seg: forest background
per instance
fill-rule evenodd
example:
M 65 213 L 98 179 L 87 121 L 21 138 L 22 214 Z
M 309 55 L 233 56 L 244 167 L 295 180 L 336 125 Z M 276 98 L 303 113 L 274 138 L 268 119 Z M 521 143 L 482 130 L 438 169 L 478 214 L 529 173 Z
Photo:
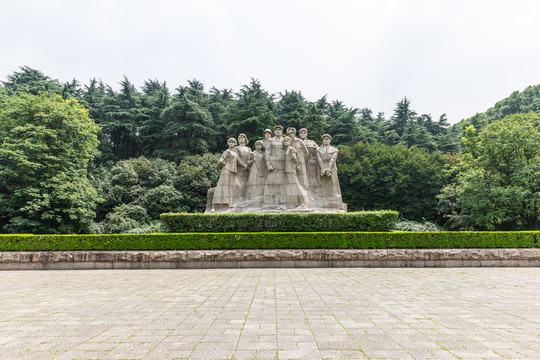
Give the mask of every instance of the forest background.
M 399 211 L 402 218 L 398 225 L 401 230 L 506 230 L 538 229 L 540 188 L 540 84 L 515 92 L 486 111 L 451 126 L 444 113 L 435 117 L 415 111 L 409 98 L 399 100 L 392 115 L 349 107 L 341 101 L 322 98 L 307 100 L 296 89 L 270 95 L 255 78 L 238 90 L 208 88 L 195 79 L 172 90 L 164 82 L 148 79 L 139 89 L 125 77 L 118 91 L 94 78 L 84 85 L 75 80 L 63 83 L 29 67 L 23 67 L 9 75 L 0 88 L 0 233 L 128 233 L 161 231 L 158 218 L 162 212 L 202 212 L 206 206 L 206 191 L 217 183 L 218 175 L 217 157 L 226 147 L 226 139 L 245 132 L 251 144 L 262 137 L 264 129 L 278 125 L 308 128 L 308 137 L 318 142 L 322 133 L 330 133 L 339 149 L 338 170 L 344 200 L 350 211 L 390 209 Z

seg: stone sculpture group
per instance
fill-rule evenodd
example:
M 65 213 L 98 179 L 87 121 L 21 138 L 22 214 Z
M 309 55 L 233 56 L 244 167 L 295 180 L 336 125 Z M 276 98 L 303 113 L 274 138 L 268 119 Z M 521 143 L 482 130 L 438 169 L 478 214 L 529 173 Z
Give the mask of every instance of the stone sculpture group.
M 287 136 L 283 136 L 283 127 L 277 124 L 273 132 L 267 128 L 263 133 L 264 139 L 256 141 L 254 150 L 248 147 L 247 135 L 240 134 L 237 140 L 231 137 L 228 141 L 228 148 L 219 159 L 220 177 L 216 187 L 209 190 L 206 213 L 223 212 L 237 212 L 241 213 L 294 211 L 301 212 L 347 212 L 347 207 L 342 200 L 337 171 L 336 161 L 338 149 L 330 145 L 332 137 L 326 134 L 321 137 L 322 145 L 318 146 L 316 142 L 307 138 L 307 128 L 299 129 L 300 138 L 296 137 L 296 129 L 292 127 L 287 128 Z

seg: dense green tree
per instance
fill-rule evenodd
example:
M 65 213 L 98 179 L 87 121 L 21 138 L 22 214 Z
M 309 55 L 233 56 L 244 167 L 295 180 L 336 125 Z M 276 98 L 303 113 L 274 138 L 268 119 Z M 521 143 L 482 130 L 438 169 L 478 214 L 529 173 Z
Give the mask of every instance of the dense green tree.
M 62 85 L 56 80 L 54 80 L 44 74 L 40 71 L 26 66 L 22 66 L 19 71 L 7 76 L 8 81 L 3 82 L 4 87 L 12 94 L 23 93 L 29 93 L 37 96 L 39 93 L 44 92 L 51 94 L 61 94 L 63 89 Z
M 415 121 L 411 121 L 406 124 L 402 135 L 398 143 L 408 146 L 408 147 L 415 146 L 419 148 L 424 148 L 430 151 L 433 151 L 437 149 L 437 145 L 435 142 L 433 137 L 423 123 L 419 123 Z
M 333 143 L 341 145 L 350 145 L 359 141 L 359 125 L 356 116 L 358 110 L 353 108 L 346 108 L 342 102 L 338 100 L 334 100 L 327 109 L 327 113 L 328 115 L 326 120 L 328 125 L 327 132 L 333 136 Z
M 262 87 L 258 80 L 252 79 L 249 85 L 244 85 L 237 95 L 237 101 L 230 107 L 227 115 L 229 136 L 236 137 L 241 133 L 247 134 L 248 139 L 255 138 L 263 138 L 263 131 L 267 128 L 272 128 L 276 123 L 276 117 L 274 113 L 274 103 L 272 98 Z
M 222 151 L 227 147 L 226 144 L 228 131 L 227 116 L 229 109 L 235 102 L 233 91 L 227 89 L 219 90 L 214 87 L 210 89 L 207 110 L 211 113 L 214 124 L 215 141 L 209 144 L 209 152 L 213 153 Z
M 317 101 L 308 103 L 306 116 L 304 118 L 304 123 L 302 127 L 307 128 L 309 132 L 309 137 L 312 139 L 319 139 L 325 133 L 328 126 L 326 122 L 326 118 L 324 112 L 325 105 L 321 103 L 321 100 Z M 326 101 L 326 97 L 323 97 L 324 101 Z
M 138 136 L 138 129 L 143 119 L 141 103 L 141 95 L 132 83 L 125 77 L 120 83 L 122 89 L 117 93 L 108 87 L 103 105 L 103 121 L 100 125 L 102 126 L 105 140 L 109 143 L 115 156 L 120 159 L 126 159 L 138 155 L 140 140 Z
M 156 151 L 156 155 L 162 158 L 174 161 L 179 161 L 186 156 L 194 154 L 201 154 L 209 150 L 211 141 L 214 141 L 214 125 L 211 113 L 205 108 L 190 98 L 187 94 L 181 92 L 172 98 L 171 105 L 164 109 L 161 115 L 161 119 L 164 124 L 163 133 L 164 142 L 160 145 Z
M 206 205 L 208 189 L 216 186 L 219 176 L 218 163 L 219 157 L 215 155 L 207 153 L 208 154 L 189 156 L 183 159 L 178 166 L 178 174 L 175 178 L 174 182 L 175 188 L 181 192 L 185 198 L 183 204 L 187 207 L 189 212 L 204 212 Z
M 148 159 L 143 157 L 119 161 L 109 170 L 104 168 L 97 169 L 92 175 L 93 183 L 103 200 L 96 218 L 98 224 L 94 227 L 96 232 L 102 231 L 113 226 L 123 227 L 128 226 L 132 222 L 119 222 L 118 218 L 122 214 L 137 222 L 132 224 L 135 227 L 147 225 L 152 221 L 158 219 L 160 214 L 166 212 L 175 212 L 188 210 L 185 197 L 175 186 L 178 170 L 174 163 L 161 159 Z M 145 217 L 136 217 L 131 213 L 127 213 L 130 208 L 138 211 L 139 207 L 144 209 Z M 127 204 L 133 208 L 121 207 Z M 107 215 L 113 213 L 116 215 Z
M 373 117 L 373 111 L 368 108 L 364 108 L 359 110 L 359 133 L 358 140 L 364 142 L 368 142 L 373 143 L 382 141 L 382 135 L 384 132 L 385 125 L 384 124 L 384 120 L 381 116 Z
M 306 121 L 306 117 L 308 112 L 307 107 L 307 102 L 299 91 L 294 90 L 290 91 L 286 90 L 285 93 L 280 93 L 280 98 L 276 105 L 277 116 L 281 124 L 286 127 L 295 127 L 298 131 L 299 129 L 307 126 Z
M 64 82 L 62 90 L 61 95 L 64 99 L 73 98 L 80 100 L 81 100 L 83 94 L 83 90 L 82 89 L 79 81 L 74 78 L 71 82 Z
M 540 212 L 540 114 L 531 113 L 510 115 L 489 125 L 478 134 L 475 128 L 471 126 L 467 128 L 463 141 L 467 151 L 458 169 L 460 173 L 454 186 L 458 206 L 462 215 L 468 216 L 477 228 L 493 230 L 514 229 L 538 229 Z M 446 194 L 451 190 L 446 189 Z
M 85 85 L 85 89 L 82 91 L 81 98 L 80 102 L 89 110 L 89 116 L 98 124 L 102 123 L 103 119 L 103 114 L 102 107 L 104 99 L 106 95 L 106 87 L 103 82 L 95 79 L 91 79 L 88 85 Z
M 117 162 L 110 170 L 103 168 L 96 169 L 92 177 L 94 185 L 104 200 L 100 206 L 97 216 L 97 221 L 105 220 L 106 215 L 122 204 L 128 204 L 141 206 L 146 210 L 151 219 L 155 220 L 160 212 L 178 211 L 188 209 L 183 203 L 184 198 L 180 192 L 174 189 L 174 183 L 177 173 L 177 169 L 175 164 L 162 159 L 148 159 L 144 157 L 140 157 Z M 157 199 L 161 194 L 163 198 Z
M 171 94 L 165 82 L 161 83 L 157 80 L 146 80 L 142 89 L 142 111 L 143 119 L 142 124 L 139 130 L 141 140 L 142 152 L 144 156 L 155 157 L 167 157 L 162 153 L 167 151 L 164 147 L 165 139 L 164 132 L 165 122 L 161 114 L 171 103 Z
M 466 128 L 471 125 L 477 130 L 481 130 L 489 124 L 495 121 L 500 120 L 509 115 L 520 113 L 527 113 L 531 112 L 538 113 L 540 112 L 540 85 L 533 86 L 530 86 L 522 91 L 515 91 L 508 97 L 498 102 L 492 107 L 482 113 L 478 113 L 471 117 L 463 120 L 453 126 L 460 135 L 464 133 Z
M 359 143 L 352 146 L 341 148 L 338 161 L 338 170 L 344 202 L 348 204 L 349 211 L 390 209 L 399 211 L 402 216 L 408 219 L 420 221 L 424 219 L 432 221 L 438 218 L 436 207 L 437 201 L 436 196 L 445 184 L 445 179 L 442 173 L 442 169 L 446 161 L 446 157 L 437 152 L 433 153 L 414 147 L 409 148 L 403 145 L 391 146 L 380 144 Z
M 50 97 L 44 94 L 37 96 L 22 93 L 18 96 L 4 98 L 0 104 L 0 228 L 6 232 L 21 233 L 72 233 L 87 232 L 94 213 L 97 195 L 87 179 L 87 168 L 89 161 L 94 155 L 98 142 L 97 137 L 98 127 L 88 116 L 88 112 L 75 99 L 63 100 L 59 95 Z
M 396 132 L 399 137 L 401 137 L 405 131 L 408 124 L 415 120 L 417 113 L 413 111 L 410 107 L 410 101 L 405 97 L 399 102 L 398 102 L 394 111 L 394 114 L 391 118 L 391 124 L 390 129 Z

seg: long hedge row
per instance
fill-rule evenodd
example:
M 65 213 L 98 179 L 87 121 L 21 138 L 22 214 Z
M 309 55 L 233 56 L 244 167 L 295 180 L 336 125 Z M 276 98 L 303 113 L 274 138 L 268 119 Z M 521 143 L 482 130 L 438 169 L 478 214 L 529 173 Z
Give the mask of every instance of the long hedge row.
M 367 211 L 344 213 L 222 213 L 212 214 L 190 213 L 171 213 L 161 214 L 160 219 L 169 233 L 198 232 L 310 232 L 321 231 L 325 232 L 344 231 L 388 231 L 393 229 L 398 217 L 398 212 L 386 210 L 380 211 Z
M 166 234 L 76 235 L 0 235 L 0 251 L 44 251 L 75 250 L 192 250 L 215 249 L 359 249 L 418 248 L 528 248 L 539 247 L 540 231 L 525 231 L 523 232 L 328 232 L 248 233 L 200 233 Z

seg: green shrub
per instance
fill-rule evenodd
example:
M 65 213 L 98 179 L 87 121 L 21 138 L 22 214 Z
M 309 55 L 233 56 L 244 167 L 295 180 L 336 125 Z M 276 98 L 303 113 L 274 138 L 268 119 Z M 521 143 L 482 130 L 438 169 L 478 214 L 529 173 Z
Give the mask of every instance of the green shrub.
M 97 235 L 0 235 L 0 251 L 43 251 L 74 250 L 193 250 L 216 249 L 361 249 L 416 248 L 526 248 L 539 247 L 540 231 L 525 231 L 523 232 L 358 232 L 278 232 L 254 233 L 196 233 L 174 234 L 119 234 Z
M 436 232 L 445 231 L 445 229 L 429 221 L 419 222 L 403 219 L 397 221 L 395 226 L 395 230 L 400 231 L 424 232 Z
M 371 211 L 344 213 L 250 213 L 243 214 L 233 213 L 206 214 L 186 213 L 174 213 L 162 214 L 160 218 L 168 232 L 174 233 L 187 232 L 291 232 L 340 231 L 388 231 L 393 229 L 398 216 L 397 211 Z

